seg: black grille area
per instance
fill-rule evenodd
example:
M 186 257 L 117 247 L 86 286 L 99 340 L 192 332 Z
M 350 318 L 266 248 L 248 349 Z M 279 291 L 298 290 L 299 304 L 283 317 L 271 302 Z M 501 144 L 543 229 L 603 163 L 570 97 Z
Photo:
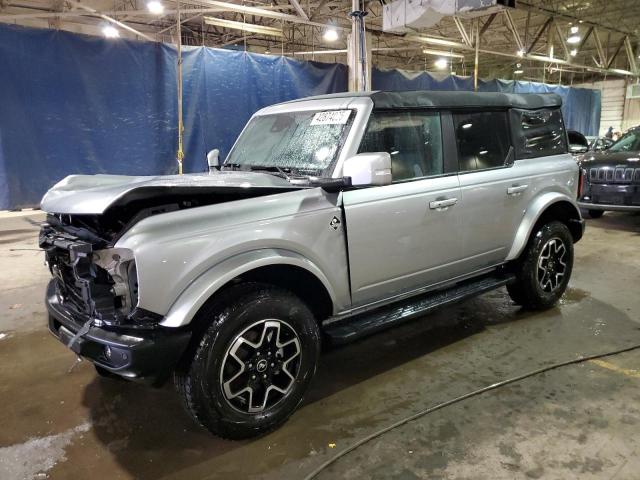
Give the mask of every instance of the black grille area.
M 623 184 L 640 183 L 640 168 L 605 166 L 606 167 L 591 168 L 589 171 L 589 179 L 590 183 L 604 183 Z

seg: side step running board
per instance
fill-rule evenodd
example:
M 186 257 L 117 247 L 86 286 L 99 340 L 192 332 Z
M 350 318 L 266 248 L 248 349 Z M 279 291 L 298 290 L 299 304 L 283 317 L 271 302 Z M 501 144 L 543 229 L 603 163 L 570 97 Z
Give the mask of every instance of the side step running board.
M 494 274 L 461 282 L 445 290 L 439 290 L 414 297 L 358 315 L 342 319 L 330 318 L 323 322 L 323 330 L 333 345 L 346 343 L 399 324 L 424 314 L 436 308 L 487 292 L 505 285 L 515 279 L 515 275 L 507 274 Z

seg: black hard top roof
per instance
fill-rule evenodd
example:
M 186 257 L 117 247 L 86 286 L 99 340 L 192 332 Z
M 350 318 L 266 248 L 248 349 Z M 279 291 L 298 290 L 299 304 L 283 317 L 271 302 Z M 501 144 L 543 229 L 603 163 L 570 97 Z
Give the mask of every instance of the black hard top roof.
M 545 93 L 541 94 L 534 93 L 521 94 L 485 92 L 453 91 L 373 91 L 369 92 L 348 92 L 316 96 L 298 99 L 291 102 L 337 98 L 368 97 L 372 99 L 375 109 L 430 107 L 449 108 L 478 107 L 495 107 L 529 109 L 536 109 L 554 107 L 562 106 L 562 98 L 556 94 Z

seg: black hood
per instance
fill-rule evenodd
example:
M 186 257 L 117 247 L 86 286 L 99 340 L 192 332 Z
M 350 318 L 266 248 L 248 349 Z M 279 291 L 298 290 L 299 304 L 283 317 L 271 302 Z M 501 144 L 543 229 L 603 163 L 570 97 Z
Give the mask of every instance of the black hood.
M 640 168 L 640 152 L 636 151 L 615 152 L 606 150 L 607 151 L 588 153 L 582 156 L 579 160 L 580 165 L 585 168 L 596 168 L 606 166 L 614 167 L 621 166 L 636 168 Z

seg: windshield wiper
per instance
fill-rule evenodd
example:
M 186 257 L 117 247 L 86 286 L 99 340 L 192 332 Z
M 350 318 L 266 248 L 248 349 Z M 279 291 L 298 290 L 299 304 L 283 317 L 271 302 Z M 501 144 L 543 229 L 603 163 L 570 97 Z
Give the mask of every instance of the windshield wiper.
M 232 170 L 240 169 L 241 165 L 237 163 L 230 163 L 224 162 L 220 167 L 221 170 L 225 169 L 225 167 L 231 167 L 231 171 Z
M 291 181 L 291 176 L 281 167 L 275 165 L 271 166 L 250 165 L 249 168 L 253 171 L 263 171 L 269 173 L 278 177 L 286 179 L 287 181 Z

